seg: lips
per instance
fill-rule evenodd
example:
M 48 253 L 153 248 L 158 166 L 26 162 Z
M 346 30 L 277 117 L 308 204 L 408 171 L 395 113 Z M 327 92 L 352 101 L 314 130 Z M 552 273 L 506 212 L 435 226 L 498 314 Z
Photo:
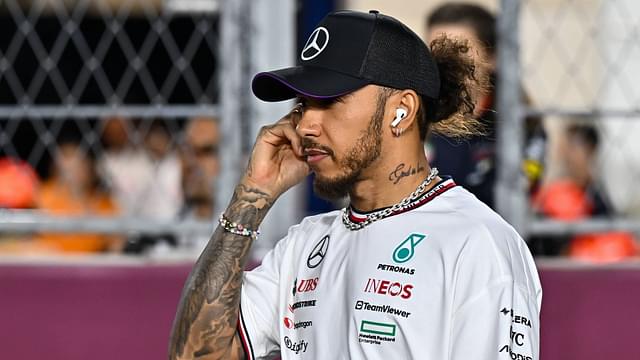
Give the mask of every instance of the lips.
M 318 149 L 310 148 L 312 149 L 305 149 L 304 154 L 306 158 L 307 163 L 313 164 L 318 162 L 330 156 L 330 154 L 326 151 Z

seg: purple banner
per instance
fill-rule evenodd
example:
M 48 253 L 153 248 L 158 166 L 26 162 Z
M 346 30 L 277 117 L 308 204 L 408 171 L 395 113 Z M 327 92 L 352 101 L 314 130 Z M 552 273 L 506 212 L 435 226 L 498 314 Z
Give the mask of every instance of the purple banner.
M 167 265 L 0 265 L 0 347 L 3 359 L 93 360 L 166 359 L 169 334 L 182 286 L 190 269 L 190 264 Z M 541 360 L 565 360 L 640 359 L 640 347 L 634 346 L 640 330 L 640 267 L 595 267 L 546 265 L 539 265 L 544 292 L 541 325 Z

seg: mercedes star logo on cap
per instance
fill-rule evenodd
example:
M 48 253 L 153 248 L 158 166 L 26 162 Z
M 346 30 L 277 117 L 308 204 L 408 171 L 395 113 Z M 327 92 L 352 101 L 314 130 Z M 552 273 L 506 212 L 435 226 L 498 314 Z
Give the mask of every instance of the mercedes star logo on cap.
M 310 254 L 307 261 L 307 266 L 310 268 L 314 268 L 318 266 L 323 260 L 326 255 L 328 249 L 329 243 L 329 235 L 326 235 L 315 245 Z
M 306 43 L 301 53 L 301 59 L 306 61 L 314 58 L 320 54 L 324 50 L 328 43 L 329 39 L 329 34 L 328 30 L 324 27 L 317 27 L 312 33 Z

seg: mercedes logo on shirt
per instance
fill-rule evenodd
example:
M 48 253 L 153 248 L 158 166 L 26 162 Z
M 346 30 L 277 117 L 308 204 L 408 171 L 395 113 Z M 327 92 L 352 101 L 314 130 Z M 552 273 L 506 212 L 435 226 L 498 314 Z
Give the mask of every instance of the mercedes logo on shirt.
M 326 255 L 328 249 L 329 243 L 329 235 L 326 235 L 315 245 L 308 257 L 307 262 L 307 266 L 310 268 L 314 268 L 318 266 L 323 260 Z
M 312 33 L 306 43 L 301 53 L 301 59 L 306 61 L 314 58 L 320 54 L 326 47 L 328 43 L 329 39 L 329 33 L 327 29 L 323 27 L 317 27 Z

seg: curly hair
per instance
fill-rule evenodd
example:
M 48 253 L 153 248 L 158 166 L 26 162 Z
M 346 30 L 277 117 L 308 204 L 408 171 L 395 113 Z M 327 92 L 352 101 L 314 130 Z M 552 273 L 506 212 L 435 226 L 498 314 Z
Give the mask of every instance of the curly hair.
M 457 139 L 461 139 L 486 134 L 486 126 L 481 120 L 474 116 L 474 111 L 477 98 L 488 94 L 490 89 L 490 80 L 487 71 L 478 71 L 480 67 L 488 65 L 475 60 L 469 53 L 471 48 L 467 40 L 452 38 L 442 35 L 431 42 L 430 46 L 431 54 L 437 64 L 440 80 L 440 91 L 437 99 L 420 95 L 420 104 L 416 115 L 421 140 L 424 141 L 430 132 Z M 399 90 L 382 86 L 380 96 L 385 99 Z
M 482 122 L 473 115 L 477 97 L 487 94 L 490 88 L 490 81 L 485 71 L 478 71 L 479 67 L 487 65 L 482 63 L 475 63 L 473 57 L 469 54 L 470 46 L 467 40 L 455 39 L 442 35 L 431 42 L 430 49 L 439 71 L 441 84 L 439 98 L 437 99 L 423 97 L 421 106 L 418 113 L 420 136 L 424 140 L 430 131 L 453 138 L 466 138 L 477 135 L 485 134 L 485 127 Z

